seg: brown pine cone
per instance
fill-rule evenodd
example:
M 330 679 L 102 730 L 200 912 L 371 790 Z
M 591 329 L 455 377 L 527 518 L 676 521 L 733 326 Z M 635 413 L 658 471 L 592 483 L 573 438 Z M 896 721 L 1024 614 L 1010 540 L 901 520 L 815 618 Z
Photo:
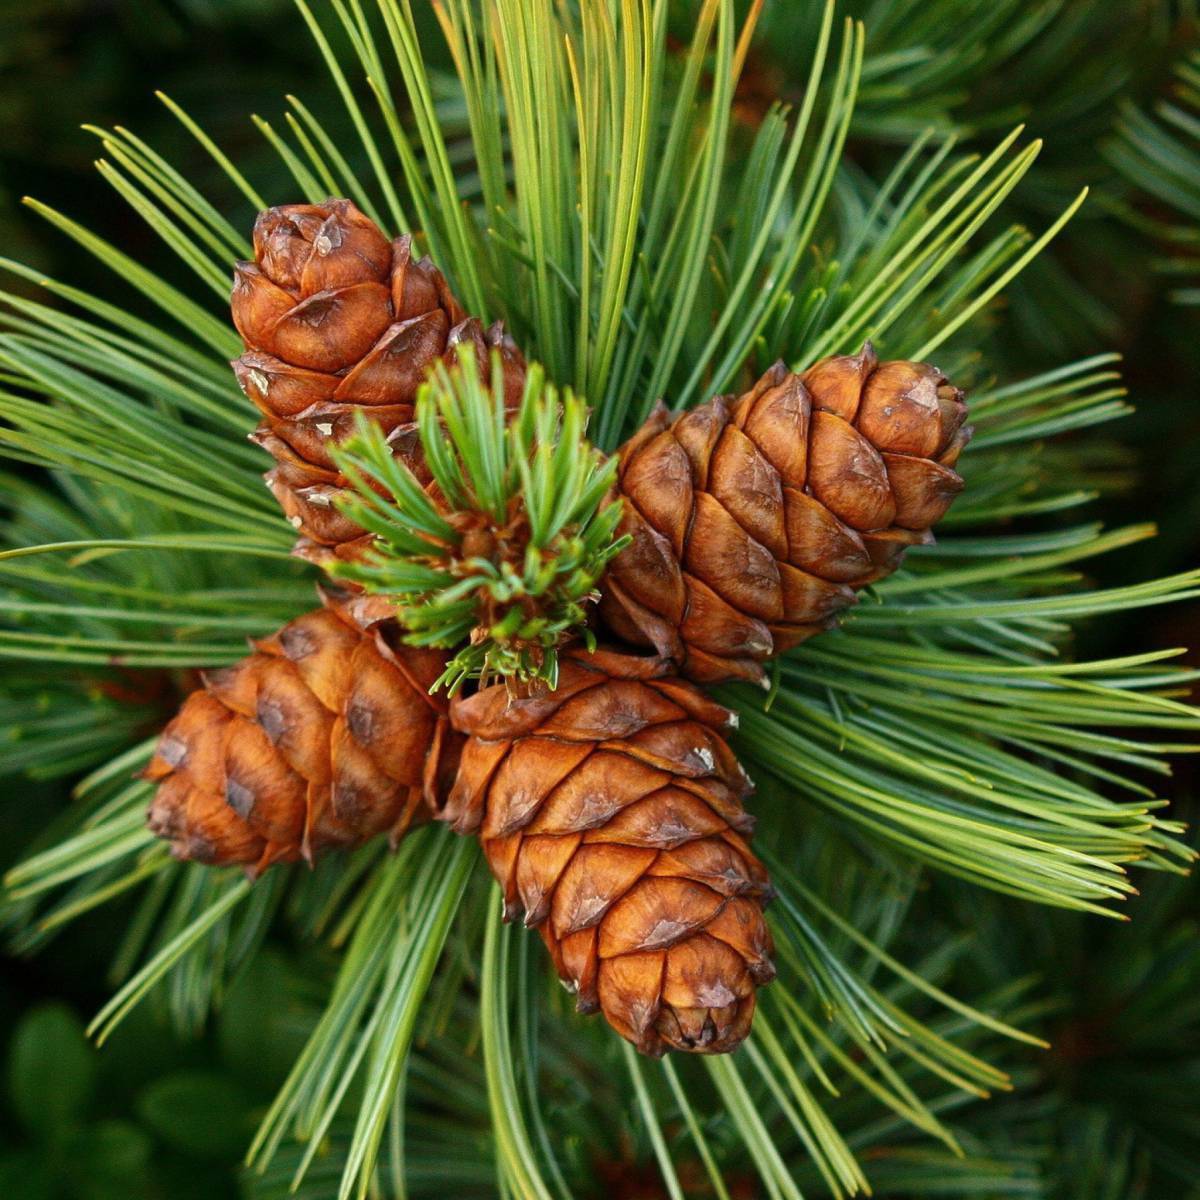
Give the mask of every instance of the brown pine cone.
M 467 737 L 456 782 L 440 817 L 462 833 L 476 832 L 503 893 L 508 917 L 524 910 L 526 925 L 539 927 L 562 981 L 577 994 L 580 1012 L 600 1010 L 615 1029 L 645 1053 L 659 1055 L 669 1048 L 710 1053 L 730 1051 L 747 1035 L 755 1005 L 755 988 L 773 978 L 772 943 L 761 910 L 770 888 L 765 870 L 746 843 L 754 823 L 741 804 L 751 785 L 720 732 L 734 724 L 734 715 L 670 674 L 663 659 L 575 649 L 564 654 L 557 690 L 514 699 L 501 684 L 452 703 L 453 726 Z
M 687 677 L 704 682 L 735 678 L 763 681 L 762 662 L 833 625 L 837 614 L 856 600 L 855 591 L 895 570 L 908 546 L 932 541 L 930 530 L 964 485 L 953 467 L 970 434 L 962 394 L 932 365 L 900 361 L 879 363 L 869 343 L 859 355 L 827 358 L 799 376 L 778 363 L 741 397 L 720 397 L 674 417 L 661 406 L 620 451 L 619 491 L 625 502 L 621 529 L 634 540 L 610 565 L 602 587 L 601 614 L 616 635 L 672 658 Z
M 422 478 L 426 477 L 413 422 L 416 393 L 432 364 L 466 340 L 474 344 L 481 369 L 489 371 L 489 351 L 496 348 L 504 360 L 510 404 L 518 401 L 526 372 L 523 358 L 498 324 L 485 332 L 477 319 L 468 318 L 430 259 L 414 259 L 410 236 L 390 242 L 374 223 L 347 200 L 331 200 L 319 205 L 290 205 L 264 210 L 255 223 L 253 238 L 256 262 L 236 265 L 231 314 L 248 350 L 232 364 L 242 388 L 265 416 L 254 438 L 278 463 L 265 477 L 290 521 L 303 537 L 297 551 L 312 558 L 356 556 L 363 531 L 336 510 L 333 503 L 345 484 L 327 450 L 352 432 L 357 412 L 365 412 L 389 434 L 400 457 Z
M 394 844 L 414 822 L 427 819 L 454 768 L 459 740 L 448 728 L 446 703 L 428 693 L 445 664 L 442 652 L 404 646 L 386 602 L 371 598 L 324 595 L 324 607 L 300 616 L 255 645 L 256 652 L 233 666 L 206 674 L 203 688 L 192 693 L 163 732 L 144 778 L 160 782 L 147 818 L 152 832 L 168 840 L 176 857 L 214 865 L 244 864 L 254 875 L 276 861 L 312 860 L 328 848 L 358 845 L 386 831 Z

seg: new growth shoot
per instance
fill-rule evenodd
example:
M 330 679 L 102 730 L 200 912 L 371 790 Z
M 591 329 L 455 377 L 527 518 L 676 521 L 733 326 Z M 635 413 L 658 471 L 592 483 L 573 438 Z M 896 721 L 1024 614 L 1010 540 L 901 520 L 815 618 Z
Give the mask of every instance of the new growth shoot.
M 362 560 L 331 564 L 330 573 L 393 599 L 409 644 L 456 649 L 437 685 L 455 691 L 468 679 L 486 680 L 498 676 L 519 685 L 556 686 L 558 646 L 579 635 L 591 642 L 587 608 L 606 565 L 629 541 L 616 536 L 621 502 L 605 500 L 615 480 L 616 459 L 607 459 L 587 441 L 587 406 L 569 389 L 555 389 L 538 363 L 530 365 L 518 406 L 506 409 L 503 369 L 495 356 L 486 375 L 469 344 L 462 344 L 452 367 L 440 363 L 417 397 L 416 418 L 425 466 L 415 472 L 397 458 L 380 428 L 361 418 L 355 435 L 334 453 L 354 493 L 341 507 L 347 516 L 374 536 Z

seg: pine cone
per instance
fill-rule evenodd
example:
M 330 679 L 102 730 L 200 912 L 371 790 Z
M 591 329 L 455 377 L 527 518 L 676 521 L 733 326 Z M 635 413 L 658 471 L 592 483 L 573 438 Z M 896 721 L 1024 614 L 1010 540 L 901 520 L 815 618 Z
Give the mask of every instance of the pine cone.
M 162 734 L 144 778 L 161 782 L 148 813 L 150 830 L 169 841 L 176 857 L 216 865 L 245 864 L 255 875 L 276 861 L 313 860 L 328 847 L 357 845 L 387 831 L 395 844 L 413 822 L 427 818 L 456 761 L 457 736 L 449 731 L 445 703 L 429 695 L 429 687 L 445 665 L 442 653 L 403 645 L 387 602 L 366 598 L 325 595 L 324 607 L 300 616 L 255 646 L 257 651 L 234 666 L 205 675 L 205 687 L 192 693 Z
M 242 388 L 265 416 L 254 438 L 277 460 L 266 480 L 292 523 L 303 536 L 297 551 L 309 558 L 356 557 L 363 532 L 337 510 L 333 502 L 346 484 L 327 451 L 352 432 L 356 414 L 364 410 L 392 439 L 398 454 L 423 481 L 426 477 L 413 423 L 416 392 L 432 364 L 466 340 L 474 344 L 481 369 L 489 371 L 489 350 L 498 349 L 504 361 L 509 402 L 516 404 L 524 381 L 525 362 L 499 323 L 485 333 L 479 321 L 468 317 L 429 258 L 415 260 L 410 236 L 391 241 L 348 200 L 331 200 L 319 205 L 290 205 L 264 210 L 256 220 L 253 238 L 256 262 L 236 265 L 231 314 L 248 350 L 232 364 Z
M 514 699 L 501 684 L 452 703 L 451 720 L 466 736 L 459 773 L 441 816 L 460 832 L 478 832 L 491 869 L 502 887 L 508 917 L 524 909 L 526 925 L 539 927 L 561 978 L 577 995 L 580 1012 L 602 1011 L 613 1027 L 645 1053 L 659 1055 L 669 1048 L 710 1053 L 730 1051 L 747 1035 L 755 1005 L 755 988 L 773 978 L 772 944 L 761 910 L 770 888 L 765 870 L 746 844 L 753 822 L 741 804 L 751 785 L 720 732 L 734 724 L 734 715 L 669 673 L 663 659 L 575 649 L 564 656 L 557 690 Z
M 930 530 L 964 485 L 953 467 L 970 434 L 962 394 L 932 365 L 899 361 L 879 363 L 869 343 L 859 355 L 825 359 L 800 376 L 777 363 L 745 395 L 718 398 L 674 417 L 661 406 L 620 451 L 619 491 L 626 503 L 620 528 L 634 540 L 610 565 L 602 587 L 601 614 L 616 635 L 672 658 L 685 676 L 703 683 L 733 678 L 762 681 L 761 663 L 831 626 L 839 612 L 856 601 L 855 591 L 895 570 L 907 546 L 932 542 Z

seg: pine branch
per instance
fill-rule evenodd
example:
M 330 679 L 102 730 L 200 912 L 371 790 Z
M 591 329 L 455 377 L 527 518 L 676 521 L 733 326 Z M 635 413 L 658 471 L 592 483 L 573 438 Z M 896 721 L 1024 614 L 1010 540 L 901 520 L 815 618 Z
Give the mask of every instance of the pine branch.
M 1079 563 L 1142 535 L 1041 521 L 1087 500 L 1098 473 L 1086 431 L 1128 411 L 1106 357 L 974 394 L 980 436 L 963 464 L 970 485 L 941 545 L 919 553 L 840 634 L 817 640 L 783 664 L 770 708 L 745 700 L 744 749 L 761 776 L 760 835 L 783 881 L 776 927 L 783 965 L 757 1039 L 735 1065 L 628 1070 L 596 1027 L 577 1024 L 524 958 L 527 935 L 489 925 L 485 976 L 473 987 L 487 913 L 464 846 L 422 833 L 390 860 L 372 849 L 309 874 L 280 871 L 253 887 L 168 863 L 139 825 L 146 787 L 125 781 L 146 748 L 120 755 L 85 785 L 62 830 L 11 878 L 10 916 L 26 948 L 117 894 L 140 899 L 117 965 L 129 982 L 106 1012 L 106 1029 L 146 994 L 166 995 L 178 1024 L 195 1029 L 274 919 L 345 950 L 327 1005 L 255 1148 L 257 1167 L 346 1196 L 369 1188 L 377 1159 L 431 1191 L 475 1187 L 494 1138 L 503 1179 L 531 1194 L 571 1194 L 595 1174 L 584 1149 L 606 1130 L 685 1194 L 694 1163 L 712 1181 L 756 1171 L 774 1196 L 863 1187 L 854 1152 L 892 1136 L 906 1148 L 869 1174 L 914 1191 L 941 1176 L 1003 1191 L 1029 1182 L 1016 1159 L 975 1154 L 957 1168 L 937 1149 L 908 1147 L 906 1130 L 974 1151 L 952 1116 L 969 1098 L 1007 1083 L 999 1039 L 1020 1037 L 1022 981 L 966 1003 L 944 987 L 964 949 L 953 936 L 931 954 L 900 935 L 918 881 L 906 858 L 1048 905 L 1104 911 L 1130 891 L 1127 863 L 1177 869 L 1191 857 L 1143 776 L 1161 774 L 1164 754 L 1190 746 L 1196 719 L 1178 694 L 1193 676 L 1145 655 L 1081 664 L 1059 658 L 1074 620 L 1193 594 L 1192 575 L 1103 593 L 1080 588 Z M 707 3 L 679 60 L 666 69 L 666 4 L 626 0 L 610 28 L 603 6 L 508 0 L 485 9 L 448 1 L 438 15 L 460 77 L 467 122 L 447 116 L 406 2 L 337 2 L 330 18 L 302 3 L 370 169 L 357 179 L 328 119 L 292 99 L 282 127 L 258 127 L 309 199 L 334 185 L 399 231 L 416 226 L 479 316 L 502 316 L 555 382 L 594 404 L 596 442 L 611 450 L 661 395 L 682 408 L 780 356 L 799 366 L 872 337 L 895 354 L 935 348 L 979 374 L 965 345 L 995 320 L 995 300 L 1055 231 L 1033 235 L 1001 218 L 1041 149 L 1011 133 L 981 158 L 956 155 L 953 139 L 921 135 L 879 186 L 841 162 L 862 90 L 903 72 L 944 112 L 961 41 L 928 57 L 867 58 L 861 27 L 821 7 L 800 109 L 768 108 L 743 158 L 730 119 L 749 35 L 725 0 Z M 241 442 L 252 416 L 222 361 L 237 348 L 217 295 L 230 257 L 245 245 L 230 205 L 265 198 L 193 121 L 170 106 L 228 177 L 228 195 L 203 196 L 167 159 L 123 129 L 104 133 L 104 176 L 200 281 L 198 300 L 58 213 L 38 211 L 163 312 L 164 328 L 62 283 L 45 285 L 67 311 L 7 295 L 0 340 L 5 445 L 13 458 L 52 468 L 81 517 L 65 520 L 51 491 L 31 490 L 0 561 L 8 623 L 0 649 L 44 681 L 54 655 L 71 664 L 202 665 L 234 655 L 237 633 L 296 611 L 303 597 L 279 571 L 291 534 L 256 485 L 260 459 Z M 485 389 L 470 396 L 492 435 L 455 409 L 446 451 L 426 400 L 426 447 L 443 488 L 494 505 L 516 489 L 528 503 L 576 467 L 548 450 L 551 402 L 503 435 Z M 424 550 L 399 535 L 402 518 L 443 519 L 401 486 L 391 510 L 359 492 L 399 551 Z M 604 474 L 591 462 L 575 496 L 598 504 Z M 395 1098 L 402 1082 L 419 1101 L 400 1138 Z M 472 457 L 484 446 L 518 466 L 519 482 Z M 581 445 L 582 408 L 564 418 L 560 448 Z M 433 1156 L 449 1140 L 473 1151 L 448 1166 Z M 318 1159 L 327 1133 L 344 1154 L 330 1171 Z M 552 541 L 562 514 L 533 502 Z M 1023 24 L 1000 49 L 1013 53 L 1033 31 Z M 392 469 L 367 446 L 361 469 Z M 362 1085 L 351 1123 L 338 1109 Z

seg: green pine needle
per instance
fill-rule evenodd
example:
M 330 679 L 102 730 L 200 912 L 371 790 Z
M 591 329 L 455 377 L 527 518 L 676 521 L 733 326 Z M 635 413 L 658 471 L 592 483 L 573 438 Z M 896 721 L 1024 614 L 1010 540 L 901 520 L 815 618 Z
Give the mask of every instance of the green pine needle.
M 1102 6 L 961 0 L 954 21 L 923 0 L 871 6 L 872 44 L 830 4 L 766 6 L 772 41 L 807 59 L 791 110 L 773 105 L 750 134 L 729 113 L 753 31 L 732 0 L 704 0 L 680 38 L 665 1 L 446 0 L 434 7 L 457 79 L 439 74 L 410 0 L 297 2 L 335 84 L 341 110 L 321 111 L 289 96 L 282 120 L 257 122 L 286 187 L 249 178 L 179 106 L 163 98 L 227 185 L 206 196 L 156 150 L 121 128 L 102 131 L 103 177 L 190 273 L 189 290 L 42 204 L 33 209 L 113 274 L 114 294 L 95 295 L 0 259 L 18 284 L 0 295 L 0 448 L 43 477 L 5 476 L 0 546 L 1 769 L 42 773 L 103 762 L 9 876 L 3 919 L 18 949 L 32 950 L 108 899 L 135 900 L 114 969 L 120 991 L 105 1029 L 146 996 L 165 1005 L 179 1028 L 198 1029 L 272 923 L 339 952 L 341 964 L 310 973 L 305 1047 L 255 1146 L 253 1195 L 394 1193 L 487 1196 L 509 1194 L 567 1196 L 592 1186 L 598 1133 L 682 1191 L 696 1160 L 720 1197 L 754 1171 L 770 1196 L 849 1194 L 865 1185 L 852 1154 L 888 1141 L 895 1153 L 861 1156 L 877 1193 L 1031 1194 L 1037 1185 L 1011 1151 L 987 1157 L 962 1117 L 964 1101 L 1005 1086 L 1015 1059 L 999 1039 L 1034 1041 L 1044 1014 L 1003 962 L 982 963 L 989 919 L 1012 923 L 1019 907 L 980 903 L 978 885 L 1038 903 L 1030 927 L 1119 907 L 1136 863 L 1169 880 L 1194 857 L 1155 792 L 1170 753 L 1195 748 L 1200 722 L 1181 694 L 1195 675 L 1151 654 L 1075 663 L 1064 654 L 1078 621 L 1196 595 L 1196 574 L 1104 591 L 1086 588 L 1085 560 L 1147 535 L 1141 526 L 1109 533 L 1070 513 L 1130 470 L 1093 428 L 1129 412 L 1111 355 L 995 387 L 974 354 L 998 319 L 997 296 L 1061 223 L 1028 231 L 1003 216 L 1041 151 L 1014 132 L 977 156 L 956 149 L 967 83 L 984 66 L 1016 61 L 1021 88 L 1062 75 L 1061 43 L 1036 37 L 1056 9 L 1103 22 Z M 285 561 L 293 535 L 256 478 L 267 462 L 243 440 L 255 417 L 225 364 L 238 347 L 220 291 L 255 207 L 346 194 L 395 233 L 415 230 L 475 317 L 504 320 L 528 356 L 595 407 L 594 442 L 611 451 L 660 397 L 678 409 L 735 386 L 779 356 L 799 367 L 872 338 L 889 358 L 931 350 L 969 386 L 977 435 L 961 466 L 969 485 L 930 546 L 872 592 L 844 624 L 781 662 L 773 705 L 733 692 L 746 717 L 737 750 L 759 783 L 757 842 L 780 891 L 772 916 L 781 975 L 764 994 L 755 1036 L 733 1063 L 623 1067 L 623 1052 L 599 1021 L 578 1021 L 522 931 L 493 927 L 471 847 L 420 831 L 389 858 L 377 844 L 306 871 L 279 867 L 255 884 L 172 862 L 143 829 L 146 712 L 120 712 L 102 686 L 116 672 L 211 666 L 243 656 L 245 632 L 264 633 L 311 604 L 311 583 Z M 583 403 L 532 375 L 539 395 L 507 426 L 493 386 L 435 381 L 422 400 L 424 455 L 450 506 L 494 522 L 522 495 L 534 558 L 447 571 L 464 535 L 367 428 L 357 444 L 357 519 L 376 534 L 390 592 L 421 614 L 411 636 L 454 640 L 458 673 L 552 671 L 555 637 L 577 627 L 617 517 L 602 501 L 613 471 L 585 448 Z M 1194 63 L 1181 72 L 1180 110 L 1128 121 L 1117 154 L 1143 189 L 1194 217 Z M 478 590 L 518 611 L 517 593 L 556 600 L 561 628 L 493 625 L 474 647 Z M 880 181 L 843 159 L 849 135 L 912 141 Z M 1140 1004 L 1155 992 L 1155 955 L 1131 955 L 1148 973 L 1127 989 Z M 963 906 L 913 914 L 909 907 L 950 894 Z M 1185 1028 L 1153 1019 L 1172 1051 Z M 522 631 L 543 658 L 511 656 Z
M 1152 115 L 1142 111 L 1129 101 L 1124 102 L 1114 136 L 1101 148 L 1106 158 L 1134 189 L 1133 195 L 1115 200 L 1119 213 L 1137 228 L 1169 246 L 1172 253 L 1150 264 L 1164 275 L 1185 282 L 1170 293 L 1177 304 L 1200 305 L 1200 261 L 1197 226 L 1200 216 L 1200 52 L 1194 51 L 1176 66 L 1174 98 L 1157 102 Z M 1164 205 L 1170 211 L 1165 219 L 1161 211 Z

